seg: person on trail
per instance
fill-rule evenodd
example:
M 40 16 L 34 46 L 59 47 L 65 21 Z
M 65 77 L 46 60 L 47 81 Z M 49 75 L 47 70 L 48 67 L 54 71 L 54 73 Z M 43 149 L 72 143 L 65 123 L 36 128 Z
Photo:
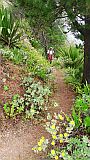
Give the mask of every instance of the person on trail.
M 49 48 L 47 52 L 48 58 L 48 59 L 51 65 L 53 59 L 54 53 L 54 51 L 52 47 L 50 47 L 50 50 Z

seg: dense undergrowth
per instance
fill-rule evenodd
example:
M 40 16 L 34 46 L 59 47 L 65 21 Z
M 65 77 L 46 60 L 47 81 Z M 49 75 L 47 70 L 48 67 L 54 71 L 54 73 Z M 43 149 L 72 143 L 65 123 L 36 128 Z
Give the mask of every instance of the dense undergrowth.
M 72 112 L 71 117 L 61 112 L 59 114 L 55 114 L 52 116 L 48 113 L 47 120 L 48 122 L 46 123 L 45 128 L 50 134 L 51 135 L 50 139 L 45 139 L 45 137 L 41 137 L 41 138 L 38 143 L 33 149 L 35 153 L 41 152 L 42 151 L 47 153 L 48 160 L 49 159 L 61 160 L 59 159 L 68 160 L 75 160 L 73 159 L 80 160 L 89 160 L 90 158 L 90 143 L 89 139 L 90 129 L 90 87 L 86 82 L 86 86 L 81 84 L 82 79 L 83 63 L 83 50 L 78 48 L 78 49 L 72 46 L 73 47 L 71 47 L 67 49 L 62 49 L 61 55 L 58 59 L 58 63 L 55 59 L 56 62 L 53 62 L 53 65 L 57 66 L 61 66 L 61 68 L 63 68 L 65 72 L 65 78 L 66 82 L 73 86 L 74 89 L 77 95 L 75 100 L 74 105 L 72 108 Z
M 20 95 L 16 94 L 12 97 L 12 101 L 4 104 L 4 112 L 6 116 L 7 117 L 12 118 L 16 118 L 17 115 L 22 115 L 29 119 L 34 117 L 34 118 L 42 112 L 44 113 L 48 106 L 48 102 L 51 91 L 50 87 L 51 88 L 48 84 L 48 82 L 50 75 L 48 72 L 48 70 L 50 67 L 50 65 L 46 59 L 38 52 L 31 46 L 32 47 L 28 46 L 27 42 L 23 44 L 21 41 L 19 44 L 19 48 L 15 47 L 13 48 L 9 48 L 5 47 L 0 49 L 2 54 L 2 58 L 7 61 L 8 60 L 17 65 L 23 68 L 27 76 L 28 77 L 23 77 L 21 86 L 25 88 L 25 92 L 23 96 L 21 97 Z M 7 91 L 7 86 L 4 86 L 4 90 Z M 31 45 L 30 43 L 29 45 Z M 35 80 L 36 79 L 38 80 Z
M 29 119 L 35 117 L 33 118 L 37 117 L 37 116 L 41 111 L 45 112 L 43 111 L 47 110 L 49 97 L 50 95 L 50 89 L 46 86 L 42 85 L 41 82 L 37 81 L 35 83 L 35 80 L 29 76 L 28 77 L 24 77 L 23 81 L 22 82 L 22 86 L 24 86 L 25 90 L 25 92 L 23 96 L 21 98 L 20 95 L 16 94 L 12 97 L 12 101 L 10 102 L 5 103 L 4 106 L 4 111 L 6 116 L 10 118 L 14 118 L 18 115 L 22 114 L 24 117 Z
M 31 50 L 28 48 L 23 47 L 19 49 L 18 48 L 10 49 L 1 49 L 2 53 L 4 58 L 8 59 L 14 63 L 14 64 L 18 64 L 23 66 L 23 64 L 25 68 L 28 72 L 32 72 L 31 73 L 46 81 L 48 76 L 49 76 L 48 74 L 48 70 L 50 66 L 46 59 L 38 52 L 34 49 L 31 49 Z
M 60 57 L 60 64 L 62 68 L 65 68 L 65 74 L 66 72 L 65 77 L 66 82 L 73 86 L 75 88 L 82 82 L 83 72 L 83 70 L 84 56 L 83 49 L 81 48 L 76 48 L 75 46 L 71 46 L 69 47 L 61 48 Z
M 82 79 L 83 63 L 83 50 L 72 46 L 73 47 L 67 48 L 63 48 L 60 52 L 60 56 L 52 64 L 52 66 L 61 66 L 65 71 L 66 78 L 66 82 L 70 83 L 74 88 L 78 96 L 77 96 L 73 107 L 71 116 L 69 116 L 64 113 L 59 113 L 52 116 L 48 113 L 45 127 L 47 131 L 51 135 L 50 139 L 45 139 L 45 137 L 41 137 L 40 141 L 38 143 L 33 149 L 36 152 L 43 151 L 47 154 L 47 158 L 50 159 L 77 160 L 90 160 L 90 142 L 88 138 L 90 131 L 90 87 L 86 84 L 82 89 L 81 83 Z M 26 77 L 23 77 L 22 84 L 25 90 L 23 97 L 17 94 L 12 97 L 12 101 L 5 103 L 3 107 L 5 116 L 11 118 L 15 118 L 19 115 L 23 115 L 27 118 L 33 118 L 38 117 L 39 113 L 41 113 L 46 110 L 49 104 L 49 97 L 51 93 L 50 87 L 45 84 L 49 78 L 49 73 L 50 65 L 43 55 L 38 51 L 33 48 L 30 43 L 20 41 L 19 35 L 21 34 L 20 29 L 17 22 L 12 22 L 12 18 L 11 13 L 7 11 L 3 7 L 0 11 L 0 16 L 1 20 L 0 27 L 0 40 L 2 44 L 0 50 L 5 60 L 8 60 L 19 66 L 21 66 L 26 70 L 24 71 L 30 75 Z M 33 46 L 37 45 L 37 41 L 32 42 Z M 7 92 L 8 88 L 7 86 L 4 86 L 4 90 Z M 39 78 L 39 81 L 34 79 L 37 77 Z
M 32 46 L 33 41 L 29 41 L 30 39 L 31 33 L 28 32 L 29 28 L 28 23 L 16 21 L 13 17 L 11 12 L 10 10 L 3 7 L 0 10 L 0 15 L 1 20 L 0 27 L 0 40 L 1 42 L 0 51 L 3 59 L 7 61 L 8 60 L 17 65 L 23 68 L 27 77 L 23 77 L 21 86 L 24 87 L 25 92 L 23 96 L 16 94 L 12 97 L 12 101 L 6 102 L 3 107 L 4 111 L 6 117 L 12 118 L 16 118 L 18 114 L 19 115 L 23 115 L 27 118 L 31 118 L 36 117 L 42 112 L 44 113 L 48 106 L 48 102 L 50 94 L 51 93 L 50 88 L 47 83 L 49 79 L 49 73 L 48 71 L 50 67 L 50 65 L 47 60 L 43 57 L 41 52 L 38 51 L 34 48 L 37 48 L 37 43 L 36 43 Z M 4 85 L 4 90 L 6 93 L 9 89 L 7 85 Z M 25 26 L 26 27 L 28 28 L 26 30 Z M 24 25 L 24 24 L 26 24 L 28 25 Z M 21 31 L 20 29 L 21 26 Z

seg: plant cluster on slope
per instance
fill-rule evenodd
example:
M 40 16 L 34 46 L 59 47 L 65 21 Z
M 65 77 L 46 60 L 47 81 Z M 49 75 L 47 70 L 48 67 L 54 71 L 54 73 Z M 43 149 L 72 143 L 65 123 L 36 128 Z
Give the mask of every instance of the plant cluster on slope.
M 81 133 L 86 132 L 90 133 L 90 86 L 89 86 L 86 84 L 83 89 L 79 90 L 79 96 L 76 98 L 74 106 L 72 113 L 72 115 L 74 119 L 76 126 L 76 128 L 81 128 L 80 130 L 83 132 Z
M 10 50 L 9 48 L 9 50 L 5 49 L 1 49 L 2 53 L 3 53 L 3 57 L 10 60 L 16 64 L 20 64 L 25 66 L 24 67 L 28 70 L 26 71 L 30 72 L 35 75 L 44 80 L 47 80 L 49 75 L 48 72 L 49 67 L 50 69 L 50 65 L 46 59 L 39 53 L 34 49 L 30 50 L 30 49 L 26 47 L 23 47 L 20 49 L 15 48 Z
M 34 79 L 29 76 L 30 77 L 25 77 L 22 84 L 25 88 L 25 93 L 23 97 L 19 97 L 21 96 L 17 94 L 13 96 L 12 101 L 10 102 L 5 103 L 3 109 L 4 107 L 4 111 L 6 115 L 7 116 L 13 118 L 14 118 L 18 115 L 20 114 L 24 114 L 26 118 L 32 118 L 36 115 L 40 113 L 45 110 L 47 110 L 49 97 L 51 92 L 50 93 L 50 89 L 46 86 L 44 86 L 39 82 L 35 82 Z
M 42 136 L 40 140 L 39 140 L 37 145 L 32 148 L 32 151 L 33 149 L 35 153 L 43 152 L 42 151 L 47 153 L 47 158 L 50 159 L 61 160 L 59 159 L 68 160 L 72 160 L 76 159 L 81 160 L 86 159 L 84 160 L 89 160 L 90 153 L 90 143 L 88 137 L 83 135 L 82 137 L 79 137 L 78 132 L 74 132 L 75 124 L 74 120 L 63 113 L 61 111 L 60 115 L 59 113 L 57 114 L 55 113 L 53 117 L 49 114 L 48 114 L 47 118 L 47 122 L 45 126 L 46 130 L 50 133 L 51 137 L 48 139 Z
M 61 64 L 63 68 L 64 67 L 66 71 L 66 82 L 67 82 L 74 86 L 74 88 L 78 85 L 79 85 L 82 80 L 83 74 L 83 61 L 84 57 L 83 52 L 81 49 L 71 46 L 70 48 L 66 48 L 65 50 L 65 48 L 61 49 L 61 62 L 62 60 Z
M 48 79 L 49 73 L 48 75 L 48 70 L 50 67 L 49 63 L 47 61 L 43 56 L 36 52 L 32 51 L 29 52 L 29 57 L 30 57 L 27 61 L 28 71 L 31 71 L 32 72 L 39 77 L 44 80 L 47 79 Z
M 28 59 L 28 54 L 22 50 L 20 50 L 14 47 L 13 49 L 1 49 L 2 54 L 5 59 L 7 60 L 7 59 L 11 61 L 15 64 L 17 65 L 20 64 L 26 64 L 26 60 Z
M 20 38 L 21 34 L 18 29 L 19 29 L 19 22 L 14 20 L 12 13 L 8 10 L 6 8 L 2 7 L 0 10 L 0 41 L 7 45 L 9 46 L 7 47 L 14 47 L 12 46 L 16 45 L 17 42 Z

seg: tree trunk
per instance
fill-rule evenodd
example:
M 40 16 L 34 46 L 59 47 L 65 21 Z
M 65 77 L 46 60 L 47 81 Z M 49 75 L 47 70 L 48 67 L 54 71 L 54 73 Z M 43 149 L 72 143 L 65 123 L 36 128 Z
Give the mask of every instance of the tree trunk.
M 0 66 L 2 63 L 2 51 L 0 51 Z
M 42 31 L 42 40 L 43 46 L 45 50 L 45 55 L 47 59 L 47 42 L 46 37 L 44 33 L 44 31 Z
M 89 85 L 90 83 L 90 18 L 88 17 L 87 16 L 85 23 L 86 29 L 85 27 L 84 41 L 84 68 L 83 77 L 83 81 L 85 84 L 86 80 Z

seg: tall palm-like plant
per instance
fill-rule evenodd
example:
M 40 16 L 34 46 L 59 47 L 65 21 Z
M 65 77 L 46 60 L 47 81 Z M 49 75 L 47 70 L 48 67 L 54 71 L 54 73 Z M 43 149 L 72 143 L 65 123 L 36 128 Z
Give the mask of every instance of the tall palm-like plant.
M 68 48 L 66 49 L 62 49 L 61 51 L 61 55 L 63 59 L 64 65 L 66 67 L 74 68 L 75 69 L 79 68 L 79 66 L 83 65 L 84 56 L 83 51 L 80 51 L 80 49 L 76 49 L 78 48 L 72 46 L 72 48 L 71 46 L 68 50 Z
M 20 38 L 21 34 L 21 33 L 18 32 L 19 24 L 19 22 L 17 21 L 15 22 L 13 18 L 12 13 L 5 8 L 2 7 L 0 10 L 0 41 L 2 41 L 10 47 L 14 46 Z

